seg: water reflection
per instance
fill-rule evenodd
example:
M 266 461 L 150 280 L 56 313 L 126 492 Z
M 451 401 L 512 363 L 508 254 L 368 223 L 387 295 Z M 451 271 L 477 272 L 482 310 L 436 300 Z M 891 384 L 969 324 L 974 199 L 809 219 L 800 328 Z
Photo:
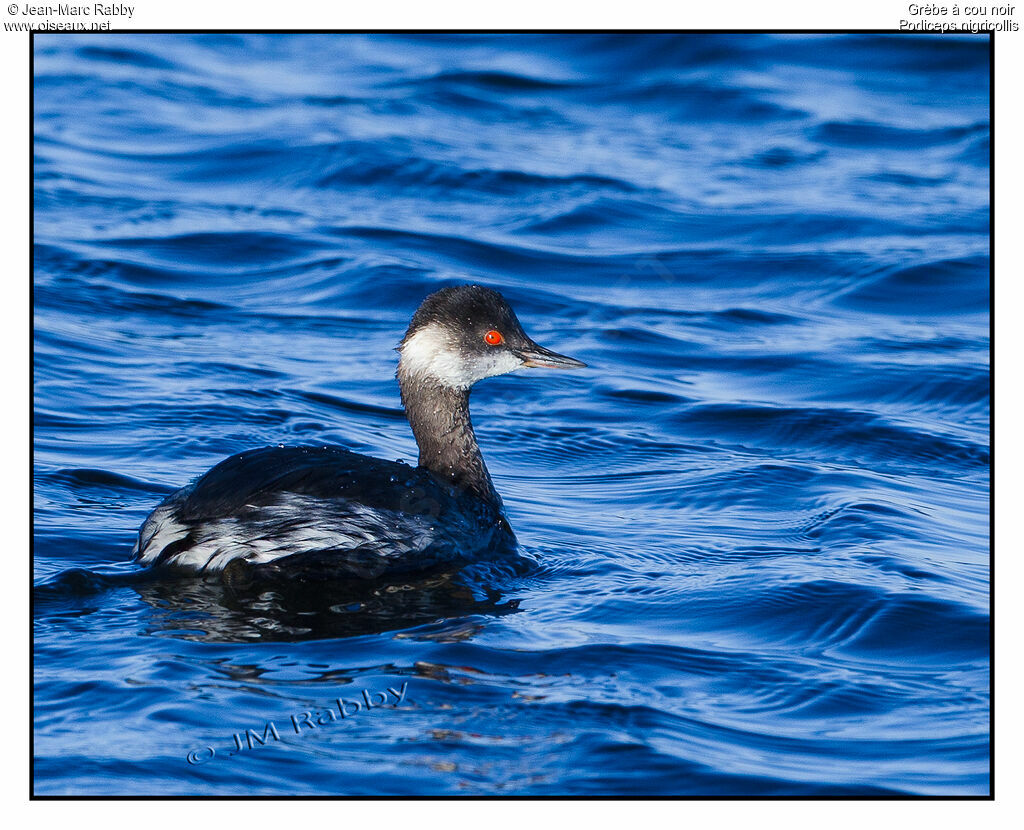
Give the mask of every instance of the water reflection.
M 381 580 L 304 579 L 293 575 L 283 580 L 250 568 L 247 573 L 229 572 L 219 581 L 145 573 L 108 575 L 78 570 L 66 572 L 51 582 L 35 588 L 34 597 L 37 612 L 87 614 L 96 609 L 95 596 L 109 589 L 129 587 L 153 610 L 146 633 L 210 642 L 288 642 L 368 635 L 426 627 L 403 636 L 444 641 L 467 640 L 476 634 L 488 618 L 517 612 L 518 599 L 503 599 L 503 593 L 490 585 L 500 572 L 523 569 L 523 562 L 480 565 L 472 569 L 423 573 Z

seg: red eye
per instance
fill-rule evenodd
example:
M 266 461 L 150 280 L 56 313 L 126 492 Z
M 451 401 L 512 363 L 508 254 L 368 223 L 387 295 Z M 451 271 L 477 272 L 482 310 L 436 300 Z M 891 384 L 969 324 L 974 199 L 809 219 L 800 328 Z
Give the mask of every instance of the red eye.
M 484 336 L 484 340 L 488 345 L 495 346 L 499 345 L 503 343 L 503 337 L 501 333 L 496 330 L 489 330 Z

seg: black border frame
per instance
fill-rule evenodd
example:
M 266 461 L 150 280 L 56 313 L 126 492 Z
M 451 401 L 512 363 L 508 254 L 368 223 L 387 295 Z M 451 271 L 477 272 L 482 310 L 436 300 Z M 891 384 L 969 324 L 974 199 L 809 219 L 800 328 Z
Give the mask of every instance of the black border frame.
M 996 80 L 995 31 L 983 29 L 977 32 L 904 31 L 897 29 L 594 29 L 534 28 L 516 29 L 337 29 L 307 28 L 285 29 L 235 28 L 227 29 L 194 29 L 116 28 L 104 30 L 29 30 L 29 147 L 28 170 L 29 210 L 29 480 L 30 494 L 28 578 L 29 602 L 29 801 L 475 801 L 795 801 L 995 801 L 995 566 L 994 545 L 995 511 L 994 504 L 995 442 L 994 333 L 995 315 L 995 172 Z M 540 34 L 620 34 L 744 34 L 845 35 L 878 34 L 908 36 L 954 36 L 989 34 L 989 304 L 989 450 L 990 454 L 989 505 L 989 793 L 985 795 L 922 795 L 912 794 L 858 795 L 634 795 L 626 794 L 592 795 L 441 794 L 431 795 L 36 795 L 34 788 L 35 663 L 33 569 L 35 558 L 34 418 L 35 362 L 34 237 L 35 35 L 184 34 L 335 34 L 405 35 Z

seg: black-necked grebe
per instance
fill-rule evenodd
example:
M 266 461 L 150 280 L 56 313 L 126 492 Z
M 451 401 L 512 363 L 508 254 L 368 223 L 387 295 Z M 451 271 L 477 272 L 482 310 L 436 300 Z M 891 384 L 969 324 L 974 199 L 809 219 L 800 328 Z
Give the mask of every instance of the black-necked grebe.
M 540 347 L 525 334 L 514 312 L 499 292 L 472 284 L 444 289 L 428 296 L 416 312 L 401 343 L 397 374 L 401 399 L 419 448 L 419 467 L 363 456 L 338 447 L 269 447 L 240 453 L 223 461 L 193 483 L 173 493 L 151 513 L 140 530 L 133 554 L 140 564 L 207 574 L 218 574 L 228 567 L 273 565 L 274 571 L 305 566 L 339 577 L 375 577 L 385 573 L 417 570 L 450 559 L 470 559 L 515 541 L 477 443 L 469 415 L 469 390 L 479 380 L 526 367 L 583 368 L 583 363 Z

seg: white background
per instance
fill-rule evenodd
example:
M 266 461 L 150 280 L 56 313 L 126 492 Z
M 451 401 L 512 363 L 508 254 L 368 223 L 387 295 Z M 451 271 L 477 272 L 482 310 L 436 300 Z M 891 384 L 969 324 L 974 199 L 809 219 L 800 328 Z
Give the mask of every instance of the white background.
M 1024 552 L 1014 529 L 1024 485 L 1018 485 L 1015 467 L 1020 460 L 1021 324 L 1015 318 L 1021 314 L 1022 163 L 1021 118 L 1024 81 L 1024 11 L 1017 5 L 1013 16 L 1022 30 L 996 34 L 994 235 L 996 239 L 994 320 L 998 334 L 992 346 L 999 368 L 994 410 L 998 456 L 994 465 L 996 598 L 996 802 L 897 801 L 791 801 L 509 802 L 175 802 L 29 802 L 29 713 L 30 453 L 31 449 L 29 368 L 31 331 L 29 243 L 30 139 L 28 34 L 0 31 L 0 171 L 0 298 L 0 396 L 2 484 L 0 518 L 7 533 L 2 551 L 8 574 L 2 584 L 4 685 L 2 717 L 4 825 L 10 828 L 91 825 L 189 828 L 291 826 L 298 822 L 379 829 L 468 826 L 497 830 L 529 822 L 569 830 L 612 827 L 639 830 L 644 825 L 757 828 L 849 827 L 973 829 L 1009 826 L 1022 802 L 1018 762 L 1022 698 L 1018 684 L 1022 629 L 1018 598 Z M 113 18 L 116 28 L 195 29 L 567 28 L 608 29 L 894 29 L 910 14 L 903 0 L 779 0 L 722 0 L 694 3 L 639 0 L 605 5 L 596 0 L 517 0 L 506 7 L 479 0 L 378 0 L 369 4 L 299 0 L 271 3 L 204 0 L 130 0 L 134 15 Z M 8 15 L 6 0 L 0 4 L 0 21 L 19 19 Z M 32 0 L 32 5 L 56 5 L 58 0 Z

